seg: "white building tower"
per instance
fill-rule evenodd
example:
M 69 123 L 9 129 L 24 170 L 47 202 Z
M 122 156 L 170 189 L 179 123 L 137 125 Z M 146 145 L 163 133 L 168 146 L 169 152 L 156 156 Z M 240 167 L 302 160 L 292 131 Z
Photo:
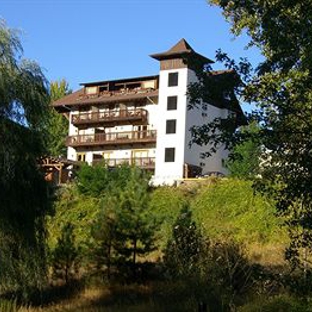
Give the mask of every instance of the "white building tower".
M 188 102 L 187 91 L 189 83 L 197 81 L 196 73 L 190 68 L 188 60 L 194 60 L 203 67 L 206 64 L 212 63 L 211 60 L 195 52 L 185 40 L 181 39 L 179 42 L 166 52 L 150 55 L 154 58 L 160 61 L 159 97 L 158 106 L 159 117 L 157 127 L 158 131 L 156 149 L 155 173 L 152 184 L 157 185 L 167 184 L 171 185 L 184 178 L 195 176 L 197 172 L 214 172 L 227 173 L 223 165 L 223 161 L 227 156 L 227 151 L 221 149 L 211 157 L 202 160 L 201 155 L 207 148 L 196 145 L 188 146 L 191 139 L 190 128 L 194 125 L 201 125 L 213 120 L 215 117 L 225 117 L 229 114 L 229 109 L 219 105 L 219 107 L 209 104 L 188 110 Z

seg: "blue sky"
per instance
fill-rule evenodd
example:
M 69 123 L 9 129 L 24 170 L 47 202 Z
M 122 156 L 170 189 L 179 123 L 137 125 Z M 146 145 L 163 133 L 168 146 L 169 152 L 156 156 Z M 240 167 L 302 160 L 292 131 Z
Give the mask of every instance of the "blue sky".
M 167 50 L 182 38 L 186 39 L 196 51 L 208 57 L 213 59 L 217 49 L 221 48 L 237 59 L 241 56 L 247 56 L 255 65 L 260 59 L 260 55 L 256 49 L 246 51 L 244 48 L 247 42 L 247 36 L 242 36 L 234 40 L 230 30 L 230 26 L 225 20 L 218 8 L 209 6 L 205 0 L 1 0 L 0 9 L 0 17 L 6 20 L 8 26 L 22 30 L 22 42 L 24 49 L 24 56 L 37 61 L 44 69 L 45 75 L 50 81 L 65 78 L 73 90 L 77 89 L 81 82 L 104 80 L 158 74 L 160 65 L 148 55 Z M 221 68 L 220 64 L 215 68 Z

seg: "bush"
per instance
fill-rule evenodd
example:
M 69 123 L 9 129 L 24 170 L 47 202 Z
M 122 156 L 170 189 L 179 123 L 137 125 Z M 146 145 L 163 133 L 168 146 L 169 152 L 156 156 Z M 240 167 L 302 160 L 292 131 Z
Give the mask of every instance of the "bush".
M 172 238 L 168 241 L 167 246 L 164 252 L 164 264 L 172 278 L 198 276 L 198 272 L 197 271 L 201 254 L 203 253 L 203 239 L 192 218 L 192 213 L 187 205 L 182 208 L 178 217 L 172 229 Z
M 292 297 L 287 295 L 282 295 L 270 298 L 264 297 L 259 298 L 255 301 L 245 305 L 239 308 L 237 312 L 295 312 L 311 312 L 312 310 L 310 306 L 306 303 L 297 298 Z
M 242 242 L 246 244 L 255 242 L 260 243 L 277 242 L 282 243 L 287 240 L 287 234 L 285 229 L 281 228 L 282 220 L 277 218 L 275 214 L 276 210 L 272 202 L 259 195 L 254 193 L 251 182 L 244 181 L 236 179 L 224 179 L 208 188 L 205 188 L 199 193 L 191 204 L 191 208 L 194 214 L 195 220 L 202 226 L 204 234 L 215 240 L 226 239 L 230 238 L 237 242 Z

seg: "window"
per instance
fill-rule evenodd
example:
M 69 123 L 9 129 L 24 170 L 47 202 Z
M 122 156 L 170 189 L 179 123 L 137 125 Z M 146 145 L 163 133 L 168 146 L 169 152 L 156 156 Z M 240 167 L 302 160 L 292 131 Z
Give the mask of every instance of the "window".
M 176 120 L 174 119 L 170 120 L 166 120 L 166 134 L 172 134 L 176 133 Z
M 173 72 L 175 73 L 169 73 L 168 78 L 168 87 L 178 86 L 178 72 Z
M 165 162 L 174 162 L 175 160 L 175 148 L 165 148 Z
M 86 158 L 86 154 L 84 153 L 77 153 L 76 157 L 77 155 L 77 161 L 85 162 Z
M 85 87 L 85 94 L 87 95 L 96 94 L 98 90 L 96 86 L 94 87 Z
M 177 96 L 168 96 L 167 99 L 167 110 L 176 110 L 177 108 Z

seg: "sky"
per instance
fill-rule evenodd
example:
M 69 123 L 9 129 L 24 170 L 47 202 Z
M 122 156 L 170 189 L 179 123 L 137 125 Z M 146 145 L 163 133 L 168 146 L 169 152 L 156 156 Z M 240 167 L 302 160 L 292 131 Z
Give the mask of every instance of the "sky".
M 248 50 L 244 49 L 249 38 L 245 35 L 235 38 L 230 32 L 230 26 L 225 20 L 220 9 L 209 5 L 205 0 L 0 0 L 0 18 L 4 19 L 9 27 L 21 30 L 21 39 L 24 50 L 24 57 L 37 61 L 44 70 L 45 75 L 49 81 L 66 79 L 71 89 L 75 90 L 79 88 L 79 84 L 85 82 L 116 79 L 159 74 L 159 62 L 149 57 L 150 54 L 166 51 L 183 38 L 199 53 L 214 60 L 215 51 L 220 48 L 235 59 L 246 56 L 255 65 L 261 60 L 261 56 L 255 48 Z M 223 65 L 217 64 L 214 69 L 220 69 Z

